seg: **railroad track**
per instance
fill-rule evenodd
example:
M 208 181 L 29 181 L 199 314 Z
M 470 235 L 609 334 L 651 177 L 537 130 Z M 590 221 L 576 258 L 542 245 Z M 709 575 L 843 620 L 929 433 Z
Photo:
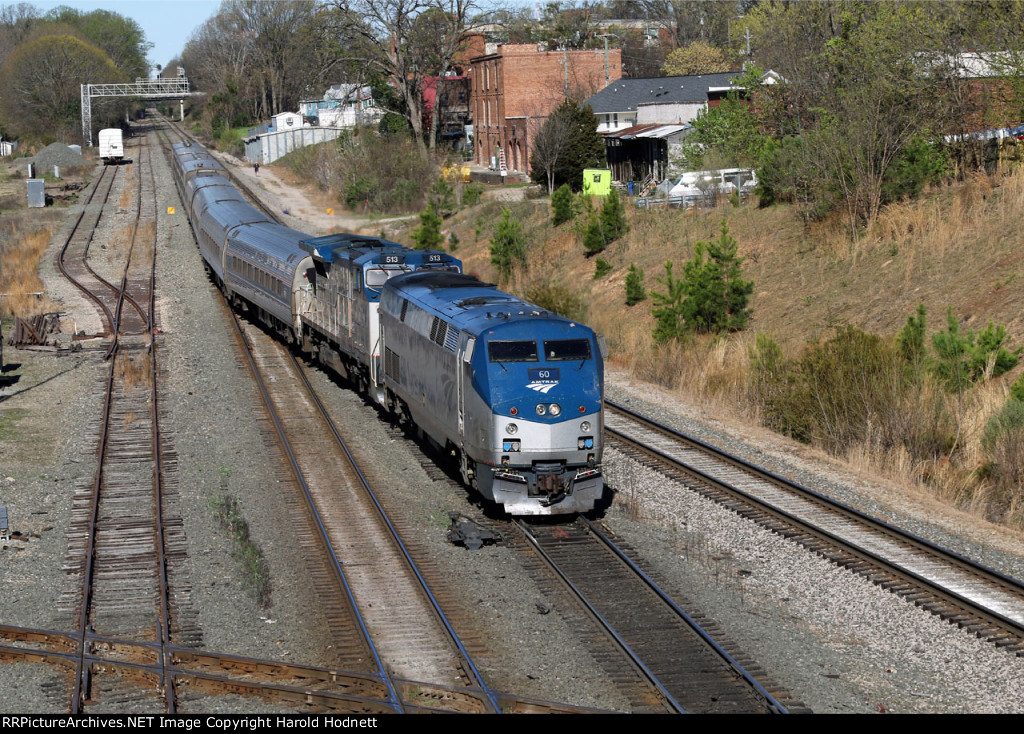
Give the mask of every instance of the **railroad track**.
M 88 200 L 80 212 L 56 258 L 57 269 L 93 302 L 101 313 L 102 330 L 97 336 L 110 336 L 117 333 L 136 334 L 144 333 L 148 324 L 145 302 L 146 278 L 133 284 L 144 291 L 140 294 L 128 293 L 126 280 L 128 269 L 124 269 L 120 286 L 99 273 L 89 261 L 89 254 L 104 212 L 109 210 L 109 199 L 118 176 L 121 166 L 104 166 L 96 183 L 92 188 Z M 142 191 L 147 189 L 152 204 L 155 185 L 151 175 L 147 182 L 141 174 L 138 180 L 139 193 L 136 197 L 136 216 L 131 235 L 132 244 L 136 239 L 141 221 Z M 155 209 L 147 213 L 147 220 L 153 223 L 154 231 L 146 233 L 150 239 L 155 238 Z M 129 306 L 129 314 L 122 320 L 122 310 L 126 301 Z M 101 241 L 101 246 L 105 248 L 108 244 Z
M 566 712 L 586 709 L 469 687 L 466 680 L 424 682 L 383 675 L 381 662 L 367 666 L 371 672 L 290 664 L 201 650 L 202 636 L 188 607 L 188 574 L 177 570 L 184 555 L 180 519 L 161 510 L 168 503 L 166 475 L 173 469 L 174 453 L 160 439 L 157 385 L 161 378 L 154 357 L 157 345 L 151 337 L 155 287 L 150 264 L 148 280 L 137 275 L 138 263 L 129 259 L 123 273 L 118 302 L 135 291 L 137 302 L 149 303 L 144 334 L 136 334 L 138 325 L 123 327 L 116 304 L 109 308 L 111 345 L 104 417 L 96 433 L 99 467 L 93 480 L 76 497 L 67 569 L 74 588 L 62 596 L 61 607 L 72 631 L 31 629 L 0 625 L 0 660 L 50 664 L 61 674 L 46 686 L 48 700 L 60 700 L 71 712 L 198 712 L 219 708 L 218 697 L 228 694 L 264 699 L 299 712 L 380 713 L 403 711 L 523 711 Z M 122 357 L 135 358 L 149 354 L 148 369 L 134 371 L 127 382 Z M 155 411 L 147 417 L 133 394 L 146 394 Z M 454 665 L 464 674 L 473 664 L 464 657 Z M 405 632 L 421 635 L 417 621 Z M 149 447 L 142 437 L 150 433 Z
M 115 710 L 134 707 L 133 699 L 108 680 L 109 668 L 95 664 L 92 650 L 105 648 L 94 636 L 167 645 L 170 639 L 172 597 L 168 574 L 168 557 L 180 560 L 185 553 L 180 518 L 166 512 L 165 482 L 169 471 L 164 461 L 158 389 L 157 345 L 153 337 L 155 314 L 156 198 L 150 145 L 142 145 L 135 170 L 136 180 L 134 218 L 127 241 L 111 245 L 124 247 L 123 271 L 117 287 L 97 274 L 101 286 L 96 298 L 105 302 L 113 291 L 111 340 L 103 413 L 98 433 L 97 468 L 91 484 L 75 494 L 65 570 L 76 587 L 62 598 L 62 612 L 77 619 L 78 639 L 75 681 L 71 694 L 71 712 L 81 712 L 85 704 L 111 706 Z M 159 687 L 164 693 L 158 709 L 174 712 L 174 699 L 169 678 L 161 674 Z M 179 628 L 182 636 L 198 642 L 197 630 Z M 177 605 L 187 604 L 187 589 L 179 589 Z M 95 275 L 84 251 L 81 262 Z
M 612 402 L 606 402 L 606 433 L 631 456 L 684 481 L 687 486 L 877 584 L 982 639 L 1019 656 L 1024 656 L 1024 584 L 772 473 L 760 469 L 747 462 L 644 417 Z
M 341 643 L 338 649 L 347 651 L 345 667 L 370 665 L 390 685 L 397 709 L 404 709 L 403 699 L 429 703 L 443 710 L 498 713 L 497 695 L 486 686 L 374 493 L 292 354 L 256 327 L 243 328 L 235 316 L 240 349 L 247 355 L 276 433 L 293 472 L 299 496 L 303 498 L 311 532 L 303 532 L 303 547 L 318 550 L 313 557 L 330 558 L 331 573 L 317 575 L 322 608 L 332 610 L 332 631 Z M 449 689 L 454 685 L 467 686 L 466 694 L 453 697 Z M 361 638 L 361 644 L 353 646 L 354 638 Z
M 660 694 L 667 710 L 680 713 L 787 713 L 787 708 L 777 700 L 692 617 L 652 581 L 608 535 L 586 518 L 581 517 L 571 524 L 534 524 L 518 519 L 515 525 L 620 647 L 642 674 Z

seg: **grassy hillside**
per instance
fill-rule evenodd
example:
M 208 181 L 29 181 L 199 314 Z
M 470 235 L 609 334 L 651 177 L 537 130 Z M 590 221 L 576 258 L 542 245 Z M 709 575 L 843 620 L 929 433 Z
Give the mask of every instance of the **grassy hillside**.
M 490 200 L 445 222 L 458 238 L 457 252 L 469 271 L 492 281 L 497 275 L 489 260 L 489 237 L 504 205 L 510 206 L 530 237 L 529 265 L 505 287 L 525 296 L 540 283 L 570 290 L 587 305 L 586 321 L 605 335 L 612 353 L 611 362 L 640 378 L 659 382 L 715 410 L 758 419 L 758 407 L 750 402 L 748 349 L 758 332 L 772 335 L 789 359 L 799 358 L 808 342 L 832 337 L 839 326 L 850 325 L 891 340 L 921 302 L 928 310 L 928 338 L 945 325 L 947 308 L 951 308 L 965 330 L 981 331 L 990 319 L 1007 325 L 1010 347 L 1024 346 L 1024 279 L 1021 275 L 1024 238 L 1018 219 L 1024 203 L 1024 172 L 1002 177 L 982 177 L 930 192 L 923 199 L 889 207 L 871 230 L 852 238 L 837 222 L 806 224 L 786 205 L 759 210 L 753 203 L 701 211 L 637 210 L 626 204 L 630 232 L 600 255 L 614 267 L 610 274 L 594 280 L 595 259 L 586 257 L 581 243 L 583 218 L 552 228 L 547 198 L 505 204 Z M 652 342 L 651 299 L 630 307 L 625 306 L 624 281 L 631 262 L 644 269 L 647 289 L 658 289 L 666 260 L 680 264 L 693 256 L 694 242 L 717 238 L 724 217 L 738 242 L 746 279 L 754 280 L 753 318 L 747 330 L 721 339 L 701 338 L 665 347 Z M 980 444 L 986 421 L 1004 403 L 1010 384 L 1023 370 L 1020 366 L 1005 376 L 987 382 L 954 403 L 941 395 L 929 395 L 928 408 L 947 412 L 948 444 L 955 445 L 956 460 L 922 460 L 903 451 L 872 446 L 870 438 L 839 453 L 907 481 L 928 483 L 934 492 L 995 519 L 1017 522 L 1024 508 L 1021 492 L 996 494 L 984 479 L 987 455 Z

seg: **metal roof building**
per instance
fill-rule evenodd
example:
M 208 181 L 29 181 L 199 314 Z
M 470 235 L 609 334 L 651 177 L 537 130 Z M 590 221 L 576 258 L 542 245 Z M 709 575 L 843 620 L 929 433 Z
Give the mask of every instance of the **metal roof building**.
M 646 122 L 684 124 L 695 117 L 698 111 L 706 108 L 713 99 L 720 98 L 733 88 L 732 80 L 739 76 L 739 72 L 685 76 L 642 78 L 620 78 L 587 100 L 599 119 L 598 133 L 605 133 L 619 130 Z M 666 114 L 672 119 L 662 119 Z

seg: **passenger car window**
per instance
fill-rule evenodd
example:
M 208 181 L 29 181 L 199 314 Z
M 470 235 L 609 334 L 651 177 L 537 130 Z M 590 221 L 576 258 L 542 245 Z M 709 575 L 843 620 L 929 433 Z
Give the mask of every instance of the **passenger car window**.
M 538 362 L 537 343 L 533 340 L 518 340 L 516 341 L 488 341 L 488 351 L 490 362 L 494 363 L 509 362 Z
M 565 340 L 544 340 L 545 359 L 549 361 L 575 361 L 591 359 L 591 345 L 589 339 L 569 339 Z

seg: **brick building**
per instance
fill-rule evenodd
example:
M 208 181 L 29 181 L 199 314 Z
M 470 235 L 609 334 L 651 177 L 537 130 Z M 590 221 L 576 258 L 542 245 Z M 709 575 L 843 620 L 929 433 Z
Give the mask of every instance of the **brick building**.
M 498 47 L 497 52 L 471 59 L 473 125 L 474 129 L 474 158 L 477 163 L 495 168 L 528 173 L 533 139 L 549 114 L 568 97 L 585 99 L 621 77 L 621 49 L 605 49 L 565 51 L 542 51 L 534 44 L 506 44 Z

